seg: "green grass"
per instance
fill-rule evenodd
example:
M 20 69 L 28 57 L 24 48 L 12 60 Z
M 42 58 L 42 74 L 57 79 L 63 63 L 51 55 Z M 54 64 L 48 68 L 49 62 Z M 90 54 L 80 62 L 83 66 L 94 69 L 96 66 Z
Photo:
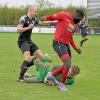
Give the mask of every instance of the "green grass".
M 43 84 L 32 84 L 20 83 L 16 82 L 19 72 L 21 63 L 22 63 L 23 59 L 22 55 L 17 45 L 17 42 L 18 34 L 14 33 L 0 33 L 0 100 L 100 100 L 100 36 L 90 36 L 89 39 L 82 49 L 82 53 L 83 54 L 79 55 L 73 50 L 72 51 L 72 56 L 73 54 L 72 60 L 73 64 L 76 64 L 80 66 L 81 72 L 76 78 L 76 82 L 71 86 L 69 86 L 69 91 L 67 92 L 62 92 L 57 90 L 57 87 L 54 87 L 46 86 Z M 35 43 L 39 44 L 38 45 L 44 53 L 47 53 L 52 54 L 53 61 L 51 65 L 59 63 L 60 60 L 59 59 L 54 51 L 53 52 L 52 45 L 52 35 L 44 34 L 34 34 L 32 35 L 32 39 Z M 80 36 L 75 36 L 75 39 L 78 45 L 81 38 Z M 32 72 L 35 73 L 35 68 L 33 67 L 31 67 L 28 71 L 32 73 Z

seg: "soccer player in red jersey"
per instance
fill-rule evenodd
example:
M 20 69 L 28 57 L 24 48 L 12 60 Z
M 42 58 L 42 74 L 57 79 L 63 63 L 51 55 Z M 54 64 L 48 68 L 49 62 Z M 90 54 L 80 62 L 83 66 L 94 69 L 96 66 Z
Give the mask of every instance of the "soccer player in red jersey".
M 71 66 L 71 55 L 70 46 L 69 46 L 70 44 L 79 55 L 81 52 L 82 51 L 78 48 L 73 39 L 73 34 L 76 30 L 76 24 L 78 24 L 84 17 L 84 13 L 82 9 L 79 9 L 81 10 L 77 12 L 77 9 L 76 12 L 72 14 L 73 13 L 67 12 L 61 12 L 51 15 L 44 16 L 44 17 L 40 19 L 43 21 L 52 21 L 57 20 L 57 24 L 56 29 L 53 40 L 53 47 L 55 51 L 58 55 L 62 61 L 63 63 L 63 65 L 53 72 L 52 71 L 52 75 L 49 76 L 48 74 L 47 80 L 54 80 L 52 81 L 56 82 L 55 79 L 56 76 L 60 74 L 62 74 L 62 76 L 60 80 L 60 84 L 58 86 L 59 89 L 63 91 L 66 91 L 67 89 L 64 84 L 66 79 L 68 75 L 68 72 Z

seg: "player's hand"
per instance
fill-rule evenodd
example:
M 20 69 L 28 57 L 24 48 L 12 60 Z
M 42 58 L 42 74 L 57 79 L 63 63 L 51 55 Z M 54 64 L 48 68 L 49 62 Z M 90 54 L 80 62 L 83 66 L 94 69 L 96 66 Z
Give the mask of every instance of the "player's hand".
M 44 17 L 42 17 L 38 20 L 42 21 L 46 21 L 48 20 Z
M 29 29 L 33 29 L 34 25 L 34 24 L 31 23 L 29 26 Z
M 79 47 L 77 50 L 76 48 L 76 52 L 79 54 L 81 54 L 81 49 Z

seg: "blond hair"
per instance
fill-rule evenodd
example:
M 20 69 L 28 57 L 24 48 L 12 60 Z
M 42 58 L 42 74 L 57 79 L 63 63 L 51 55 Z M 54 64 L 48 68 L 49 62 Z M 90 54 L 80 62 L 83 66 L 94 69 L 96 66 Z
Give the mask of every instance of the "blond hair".
M 78 65 L 72 65 L 71 69 L 74 74 L 79 74 L 80 73 L 80 69 Z

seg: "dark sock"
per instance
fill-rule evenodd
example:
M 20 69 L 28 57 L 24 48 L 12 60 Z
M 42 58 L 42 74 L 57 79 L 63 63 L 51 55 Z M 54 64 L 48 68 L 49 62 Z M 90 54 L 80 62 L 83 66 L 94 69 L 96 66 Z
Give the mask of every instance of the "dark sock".
M 20 74 L 19 79 L 24 79 L 24 75 L 28 68 L 28 66 L 29 62 L 25 60 L 24 59 L 23 65 L 22 63 Z
M 89 39 L 87 38 L 84 40 L 87 41 Z
M 27 66 L 28 67 L 32 66 L 33 64 L 34 66 L 34 61 L 36 58 L 36 57 L 32 59 Z
M 88 40 L 87 38 L 85 39 L 80 42 L 80 46 L 83 46 L 83 43 Z
M 84 40 L 83 40 L 80 42 L 80 46 L 84 46 L 83 45 Z

